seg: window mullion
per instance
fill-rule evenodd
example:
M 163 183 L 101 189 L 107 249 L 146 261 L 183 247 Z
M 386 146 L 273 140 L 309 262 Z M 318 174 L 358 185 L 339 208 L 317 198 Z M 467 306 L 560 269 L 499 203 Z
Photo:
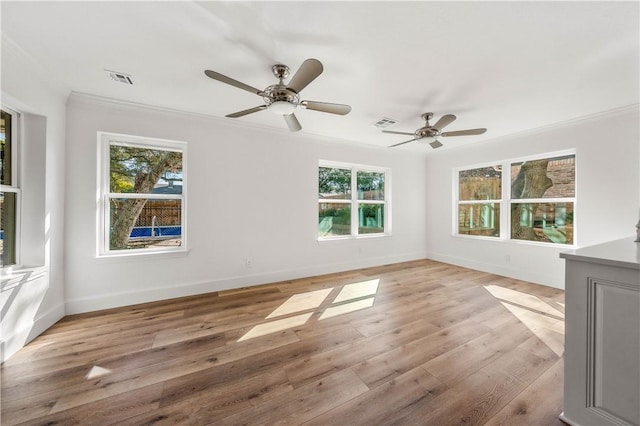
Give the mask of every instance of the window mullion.
M 501 208 L 500 217 L 501 220 L 500 239 L 507 240 L 511 238 L 511 216 L 510 212 L 511 208 L 511 168 L 509 162 L 504 162 L 501 164 L 502 172 L 502 199 L 500 204 Z
M 358 198 L 357 177 L 358 169 L 354 167 L 351 170 L 351 236 L 358 236 Z

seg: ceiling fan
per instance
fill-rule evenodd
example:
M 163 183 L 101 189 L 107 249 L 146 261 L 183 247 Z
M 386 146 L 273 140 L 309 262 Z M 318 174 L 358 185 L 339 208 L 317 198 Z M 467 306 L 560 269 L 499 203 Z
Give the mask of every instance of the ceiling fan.
M 283 116 L 290 131 L 298 131 L 302 128 L 293 111 L 299 106 L 312 110 L 334 114 L 345 115 L 351 111 L 351 107 L 347 105 L 321 102 L 304 100 L 300 100 L 299 92 L 303 89 L 323 72 L 323 67 L 320 61 L 313 59 L 306 59 L 287 85 L 283 81 L 289 76 L 290 70 L 288 66 L 281 64 L 272 65 L 272 72 L 279 80 L 278 84 L 271 85 L 263 90 L 258 89 L 211 70 L 205 70 L 205 74 L 211 78 L 261 96 L 266 104 L 245 110 L 226 115 L 225 117 L 236 118 L 267 109 Z
M 456 116 L 451 114 L 447 114 L 441 117 L 434 125 L 430 125 L 429 120 L 433 117 L 434 113 L 428 112 L 421 115 L 421 118 L 425 120 L 426 124 L 412 133 L 383 130 L 384 133 L 408 135 L 414 136 L 413 139 L 392 145 L 389 147 L 394 147 L 427 137 L 435 139 L 430 144 L 433 149 L 443 146 L 443 144 L 437 139 L 440 137 L 474 135 L 479 135 L 485 133 L 487 129 L 486 128 L 482 128 L 454 131 L 442 132 L 442 129 L 452 123 L 456 118 Z

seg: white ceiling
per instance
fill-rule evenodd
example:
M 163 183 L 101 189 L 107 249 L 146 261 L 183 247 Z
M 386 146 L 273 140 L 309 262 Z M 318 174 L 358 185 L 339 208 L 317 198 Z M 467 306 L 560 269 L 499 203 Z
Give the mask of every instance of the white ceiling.
M 305 133 L 382 146 L 398 143 L 411 137 L 383 134 L 371 124 L 385 116 L 399 121 L 387 130 L 412 132 L 424 124 L 419 115 L 432 110 L 436 121 L 445 112 L 459 116 L 446 130 L 487 127 L 485 135 L 445 138 L 442 150 L 639 103 L 639 2 L 630 2 L 323 2 L 1 2 L 3 44 L 11 43 L 46 71 L 52 79 L 71 91 L 219 117 L 263 104 L 258 96 L 208 78 L 202 72 L 208 68 L 260 89 L 277 82 L 270 69 L 276 62 L 288 65 L 294 73 L 305 58 L 318 58 L 324 65 L 324 73 L 301 92 L 301 99 L 350 104 L 353 111 L 346 117 L 301 109 L 296 112 Z M 288 131 L 283 119 L 267 110 L 234 120 L 253 126 L 268 126 Z M 109 80 L 105 68 L 132 75 L 133 87 Z M 393 149 L 431 150 L 426 140 Z

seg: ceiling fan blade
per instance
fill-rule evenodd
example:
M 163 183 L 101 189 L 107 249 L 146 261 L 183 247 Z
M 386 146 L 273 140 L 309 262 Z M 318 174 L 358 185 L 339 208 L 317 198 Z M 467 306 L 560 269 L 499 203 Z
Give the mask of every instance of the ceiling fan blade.
M 420 139 L 422 138 L 415 138 L 410 140 L 402 142 L 389 146 L 390 147 L 394 147 L 402 145 L 407 143 L 412 142 L 416 140 Z
M 283 115 L 284 118 L 289 128 L 289 130 L 293 132 L 300 131 L 302 128 L 294 113 L 290 113 L 292 114 L 287 114 Z
M 435 140 L 429 143 L 431 147 L 435 149 L 443 146 L 443 144 L 437 140 Z
M 319 111 L 329 113 L 341 115 L 346 115 L 351 111 L 351 107 L 349 105 L 329 103 L 312 101 L 302 101 L 301 104 L 307 109 Z
M 451 123 L 456 120 L 456 116 L 451 114 L 447 114 L 443 116 L 432 126 L 432 127 L 440 131 L 441 130 L 445 127 Z
M 475 135 L 479 135 L 484 133 L 488 130 L 485 128 L 480 128 L 476 129 L 472 129 L 456 131 L 445 132 L 441 133 L 441 136 L 445 137 L 450 136 L 456 136 Z
M 287 87 L 292 90 L 298 93 L 303 89 L 323 72 L 323 67 L 320 61 L 311 58 L 304 61 L 296 73 L 291 79 Z
M 263 91 L 256 88 L 243 83 L 221 74 L 214 71 L 209 70 L 205 70 L 205 74 L 209 77 L 213 79 L 236 87 L 258 95 L 262 96 Z
M 386 130 L 382 130 L 383 133 L 395 134 L 406 135 L 414 135 L 414 133 L 405 132 L 391 131 Z
M 244 116 L 253 113 L 266 109 L 267 107 L 266 105 L 262 105 L 257 107 L 256 107 L 245 110 L 230 114 L 226 115 L 226 117 L 232 118 L 236 118 Z

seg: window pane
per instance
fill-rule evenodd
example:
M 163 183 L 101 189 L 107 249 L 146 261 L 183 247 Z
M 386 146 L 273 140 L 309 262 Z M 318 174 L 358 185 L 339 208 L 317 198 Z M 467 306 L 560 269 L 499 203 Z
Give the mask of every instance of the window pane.
M 114 145 L 110 145 L 110 191 L 114 193 L 182 193 L 182 156 L 181 152 Z
M 502 174 L 500 166 L 495 166 L 459 171 L 459 200 L 465 201 L 474 200 L 498 200 L 502 198 L 501 193 L 501 180 Z
M 1 111 L 0 118 L 0 183 L 4 185 L 12 185 L 12 170 L 11 166 L 12 154 L 12 139 L 11 135 L 12 129 L 12 116 L 8 113 L 4 111 Z
M 357 171 L 357 178 L 358 200 L 384 200 L 385 173 L 373 172 Z
M 15 255 L 16 235 L 16 193 L 10 192 L 0 192 L 0 248 L 1 266 L 12 265 L 16 263 Z
M 512 199 L 548 198 L 554 198 L 575 197 L 575 155 L 567 155 L 569 156 L 556 157 L 523 162 L 513 163 L 511 166 L 511 195 Z
M 182 246 L 182 200 L 160 200 L 137 198 L 135 199 L 110 199 L 110 250 L 168 247 Z
M 573 244 L 573 222 L 574 216 L 573 203 L 569 202 L 565 203 L 513 203 L 511 206 L 511 238 L 522 240 L 564 244 Z
M 466 235 L 487 236 L 496 237 L 500 236 L 500 203 L 487 203 L 485 204 L 460 204 L 458 210 L 458 233 Z
M 323 167 L 319 167 L 318 182 L 319 199 L 351 199 L 351 170 L 346 169 Z
M 318 235 L 322 237 L 326 236 L 349 235 L 351 234 L 351 204 L 335 203 L 319 203 L 319 214 Z
M 384 233 L 384 204 L 366 204 L 360 203 L 358 210 L 358 233 L 361 234 Z

